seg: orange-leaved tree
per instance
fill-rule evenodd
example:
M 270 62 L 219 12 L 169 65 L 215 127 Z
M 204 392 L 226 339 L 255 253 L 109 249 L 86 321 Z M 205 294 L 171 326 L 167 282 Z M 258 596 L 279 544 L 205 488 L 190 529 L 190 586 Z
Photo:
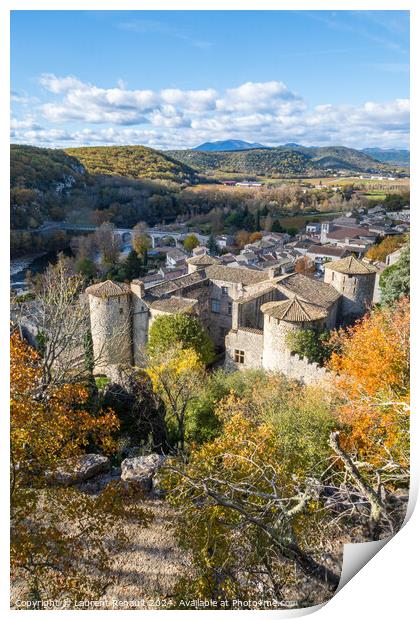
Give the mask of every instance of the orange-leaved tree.
M 111 531 L 115 542 L 122 542 L 124 538 L 123 527 L 117 523 L 129 512 L 145 525 L 149 518 L 148 513 L 136 504 L 134 492 L 128 499 L 117 484 L 109 484 L 102 493 L 93 497 L 76 489 L 51 486 L 48 482 L 53 472 L 65 462 L 81 455 L 88 446 L 109 454 L 114 448 L 113 433 L 118 427 L 118 420 L 112 411 L 89 412 L 85 405 L 89 392 L 82 384 L 63 384 L 46 392 L 39 390 L 42 380 L 42 362 L 38 354 L 14 332 L 11 337 L 11 559 L 12 581 L 19 591 L 19 598 L 39 601 L 52 597 L 62 598 L 69 597 L 74 601 L 88 597 L 97 598 L 109 578 L 108 572 L 110 556 L 107 538 Z
M 342 398 L 342 405 L 339 411 L 340 420 L 347 425 L 346 446 L 374 465 L 382 465 L 408 467 L 409 429 L 409 334 L 410 308 L 409 299 L 405 298 L 393 305 L 378 308 L 347 330 L 339 330 L 333 337 L 336 350 L 332 355 L 329 365 L 331 370 L 337 374 L 336 385 Z

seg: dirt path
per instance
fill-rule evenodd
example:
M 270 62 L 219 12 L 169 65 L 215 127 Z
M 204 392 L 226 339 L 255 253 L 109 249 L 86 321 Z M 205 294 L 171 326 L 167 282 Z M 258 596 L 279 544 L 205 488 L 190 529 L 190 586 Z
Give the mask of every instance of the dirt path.
M 130 542 L 122 551 L 116 554 L 111 564 L 112 574 L 115 580 L 100 600 L 102 604 L 106 603 L 106 608 L 133 609 L 151 609 L 168 608 L 171 603 L 170 599 L 177 579 L 188 570 L 188 562 L 185 552 L 179 549 L 169 526 L 176 517 L 176 511 L 163 500 L 152 500 L 147 503 L 147 508 L 154 513 L 154 520 L 147 528 L 129 524 L 124 527 Z

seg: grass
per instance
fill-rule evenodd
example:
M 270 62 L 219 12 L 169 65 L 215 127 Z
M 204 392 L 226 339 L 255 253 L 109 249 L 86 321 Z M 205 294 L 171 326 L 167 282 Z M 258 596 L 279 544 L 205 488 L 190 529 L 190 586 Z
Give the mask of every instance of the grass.
M 315 221 L 322 218 L 335 218 L 344 214 L 341 212 L 319 213 L 307 215 L 286 216 L 278 218 L 280 223 L 282 227 L 286 229 L 295 228 L 299 229 L 303 227 L 307 222 Z

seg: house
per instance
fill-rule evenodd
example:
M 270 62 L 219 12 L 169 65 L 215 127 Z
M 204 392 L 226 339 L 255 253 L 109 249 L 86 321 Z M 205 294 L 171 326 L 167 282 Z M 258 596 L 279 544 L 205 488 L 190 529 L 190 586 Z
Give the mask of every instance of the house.
M 220 249 L 224 249 L 227 247 L 234 245 L 234 237 L 230 235 L 217 235 L 215 239 L 216 243 Z
M 166 253 L 166 266 L 170 268 L 175 268 L 181 265 L 185 264 L 185 261 L 188 257 L 187 253 L 182 250 L 178 248 L 173 248 Z
M 249 265 L 257 265 L 259 261 L 259 257 L 251 250 L 250 250 L 245 249 L 241 250 L 240 255 L 236 257 L 237 262 L 244 261 Z
M 396 263 L 400 259 L 402 250 L 404 248 L 400 248 L 386 256 L 385 263 L 387 267 L 392 265 Z
M 311 245 L 306 252 L 306 256 L 311 260 L 317 265 L 321 265 L 326 262 L 337 259 L 342 258 L 348 255 L 348 252 L 344 249 L 336 246 L 330 245 Z
M 198 255 L 208 253 L 208 250 L 207 246 L 201 245 L 199 245 L 194 248 L 193 247 L 192 254 L 194 255 Z
M 320 223 L 316 222 L 310 222 L 312 223 L 307 223 L 305 229 L 306 233 L 310 235 L 314 235 L 319 234 L 321 230 L 321 226 Z

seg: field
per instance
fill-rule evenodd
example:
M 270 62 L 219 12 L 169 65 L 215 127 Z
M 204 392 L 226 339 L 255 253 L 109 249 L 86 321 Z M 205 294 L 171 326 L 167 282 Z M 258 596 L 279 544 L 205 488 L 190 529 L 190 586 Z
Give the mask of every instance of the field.
M 308 215 L 301 215 L 278 217 L 279 221 L 282 227 L 286 229 L 294 228 L 299 229 L 301 228 L 308 222 L 320 220 L 322 218 L 331 219 L 336 218 L 344 214 L 341 212 L 332 212 L 328 213 L 319 213 Z

